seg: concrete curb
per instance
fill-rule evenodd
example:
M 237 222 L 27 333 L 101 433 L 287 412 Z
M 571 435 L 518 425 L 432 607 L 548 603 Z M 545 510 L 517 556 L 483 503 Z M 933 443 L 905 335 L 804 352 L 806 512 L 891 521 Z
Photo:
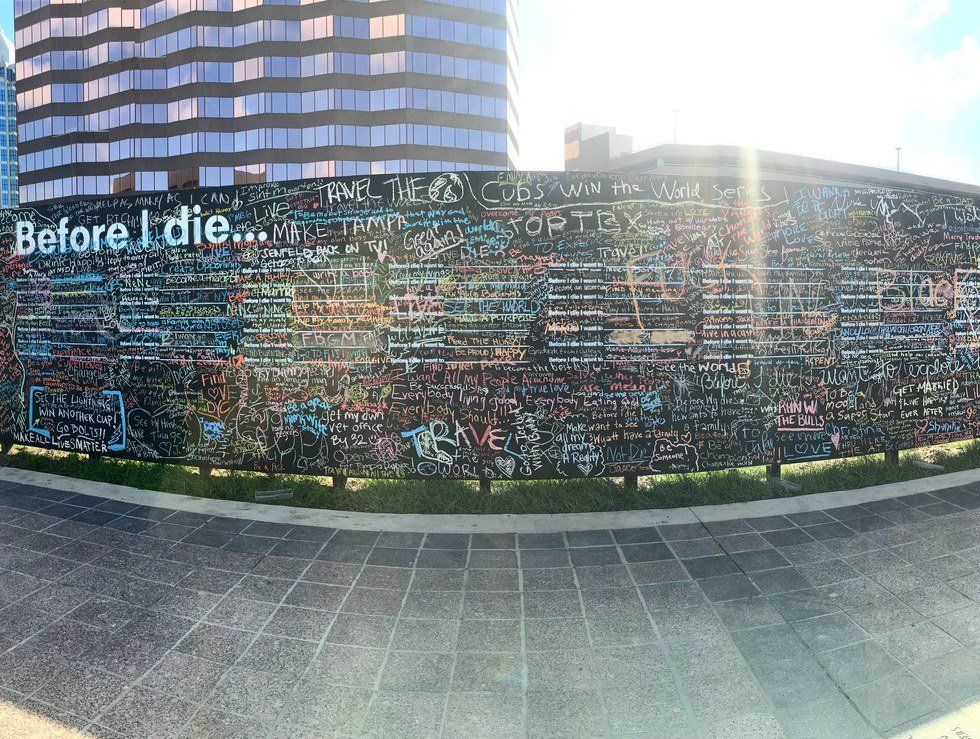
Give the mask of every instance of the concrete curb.
M 980 469 L 934 476 L 906 482 L 849 490 L 731 504 L 671 509 L 567 514 L 473 515 L 379 514 L 302 508 L 200 498 L 77 479 L 47 473 L 0 467 L 0 481 L 10 482 L 94 495 L 112 500 L 197 513 L 270 522 L 361 530 L 376 530 L 401 532 L 466 533 L 542 533 L 599 529 L 614 529 L 672 524 L 706 522 L 806 512 L 940 490 L 980 482 Z

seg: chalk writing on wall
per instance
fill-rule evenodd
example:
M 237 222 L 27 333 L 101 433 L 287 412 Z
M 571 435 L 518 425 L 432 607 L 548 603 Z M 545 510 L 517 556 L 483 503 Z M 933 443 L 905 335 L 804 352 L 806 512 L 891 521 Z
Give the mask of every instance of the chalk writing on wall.
M 980 427 L 980 207 L 964 196 L 873 188 L 641 176 L 520 173 L 442 174 L 269 183 L 57 204 L 0 213 L 0 436 L 24 444 L 153 460 L 260 470 L 384 477 L 551 478 L 678 472 L 833 458 L 975 437 Z

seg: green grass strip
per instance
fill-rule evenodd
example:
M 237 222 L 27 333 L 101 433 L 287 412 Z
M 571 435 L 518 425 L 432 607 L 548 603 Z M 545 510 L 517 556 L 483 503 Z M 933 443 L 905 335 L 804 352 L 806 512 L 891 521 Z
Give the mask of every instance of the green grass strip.
M 641 477 L 638 494 L 628 494 L 618 479 L 494 482 L 491 496 L 481 494 L 477 482 L 433 480 L 351 480 L 346 490 L 337 495 L 325 477 L 217 471 L 208 478 L 201 477 L 197 468 L 108 458 L 90 459 L 82 455 L 16 447 L 5 459 L 7 466 L 83 479 L 199 497 L 252 502 L 256 491 L 292 488 L 295 498 L 268 504 L 339 510 L 385 513 L 475 514 L 569 513 L 685 507 L 768 499 L 901 482 L 939 474 L 913 465 L 916 458 L 943 465 L 948 473 L 980 467 L 980 441 L 951 444 L 903 453 L 899 466 L 886 464 L 882 455 L 782 467 L 784 479 L 802 486 L 801 493 L 792 493 L 778 485 L 765 481 L 763 467 L 716 472 Z

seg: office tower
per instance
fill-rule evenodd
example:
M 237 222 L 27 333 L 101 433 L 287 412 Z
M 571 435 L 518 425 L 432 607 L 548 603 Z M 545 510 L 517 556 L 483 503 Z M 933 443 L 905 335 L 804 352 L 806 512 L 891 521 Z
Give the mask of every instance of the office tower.
M 9 42 L 4 35 L 0 33 L 0 68 L 3 72 L 0 76 L 0 136 L 0 207 L 10 207 L 18 205 L 18 177 L 15 67 L 13 63 Z
M 516 158 L 516 0 L 99 0 L 91 2 L 15 0 L 22 202 L 321 176 L 440 170 L 488 170 L 514 168 Z

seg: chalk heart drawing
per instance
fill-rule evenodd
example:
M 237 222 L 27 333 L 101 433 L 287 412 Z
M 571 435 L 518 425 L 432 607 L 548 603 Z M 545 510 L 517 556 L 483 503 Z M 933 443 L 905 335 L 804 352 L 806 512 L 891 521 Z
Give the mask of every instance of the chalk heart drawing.
M 0 212 L 0 440 L 70 451 L 239 469 L 400 478 L 549 478 L 666 473 L 815 460 L 975 438 L 980 428 L 980 203 L 960 193 L 712 178 L 598 174 L 452 172 L 278 182 L 68 202 Z
M 513 458 L 505 458 L 497 457 L 494 461 L 497 468 L 503 476 L 509 479 L 513 477 L 516 467 L 516 460 Z

